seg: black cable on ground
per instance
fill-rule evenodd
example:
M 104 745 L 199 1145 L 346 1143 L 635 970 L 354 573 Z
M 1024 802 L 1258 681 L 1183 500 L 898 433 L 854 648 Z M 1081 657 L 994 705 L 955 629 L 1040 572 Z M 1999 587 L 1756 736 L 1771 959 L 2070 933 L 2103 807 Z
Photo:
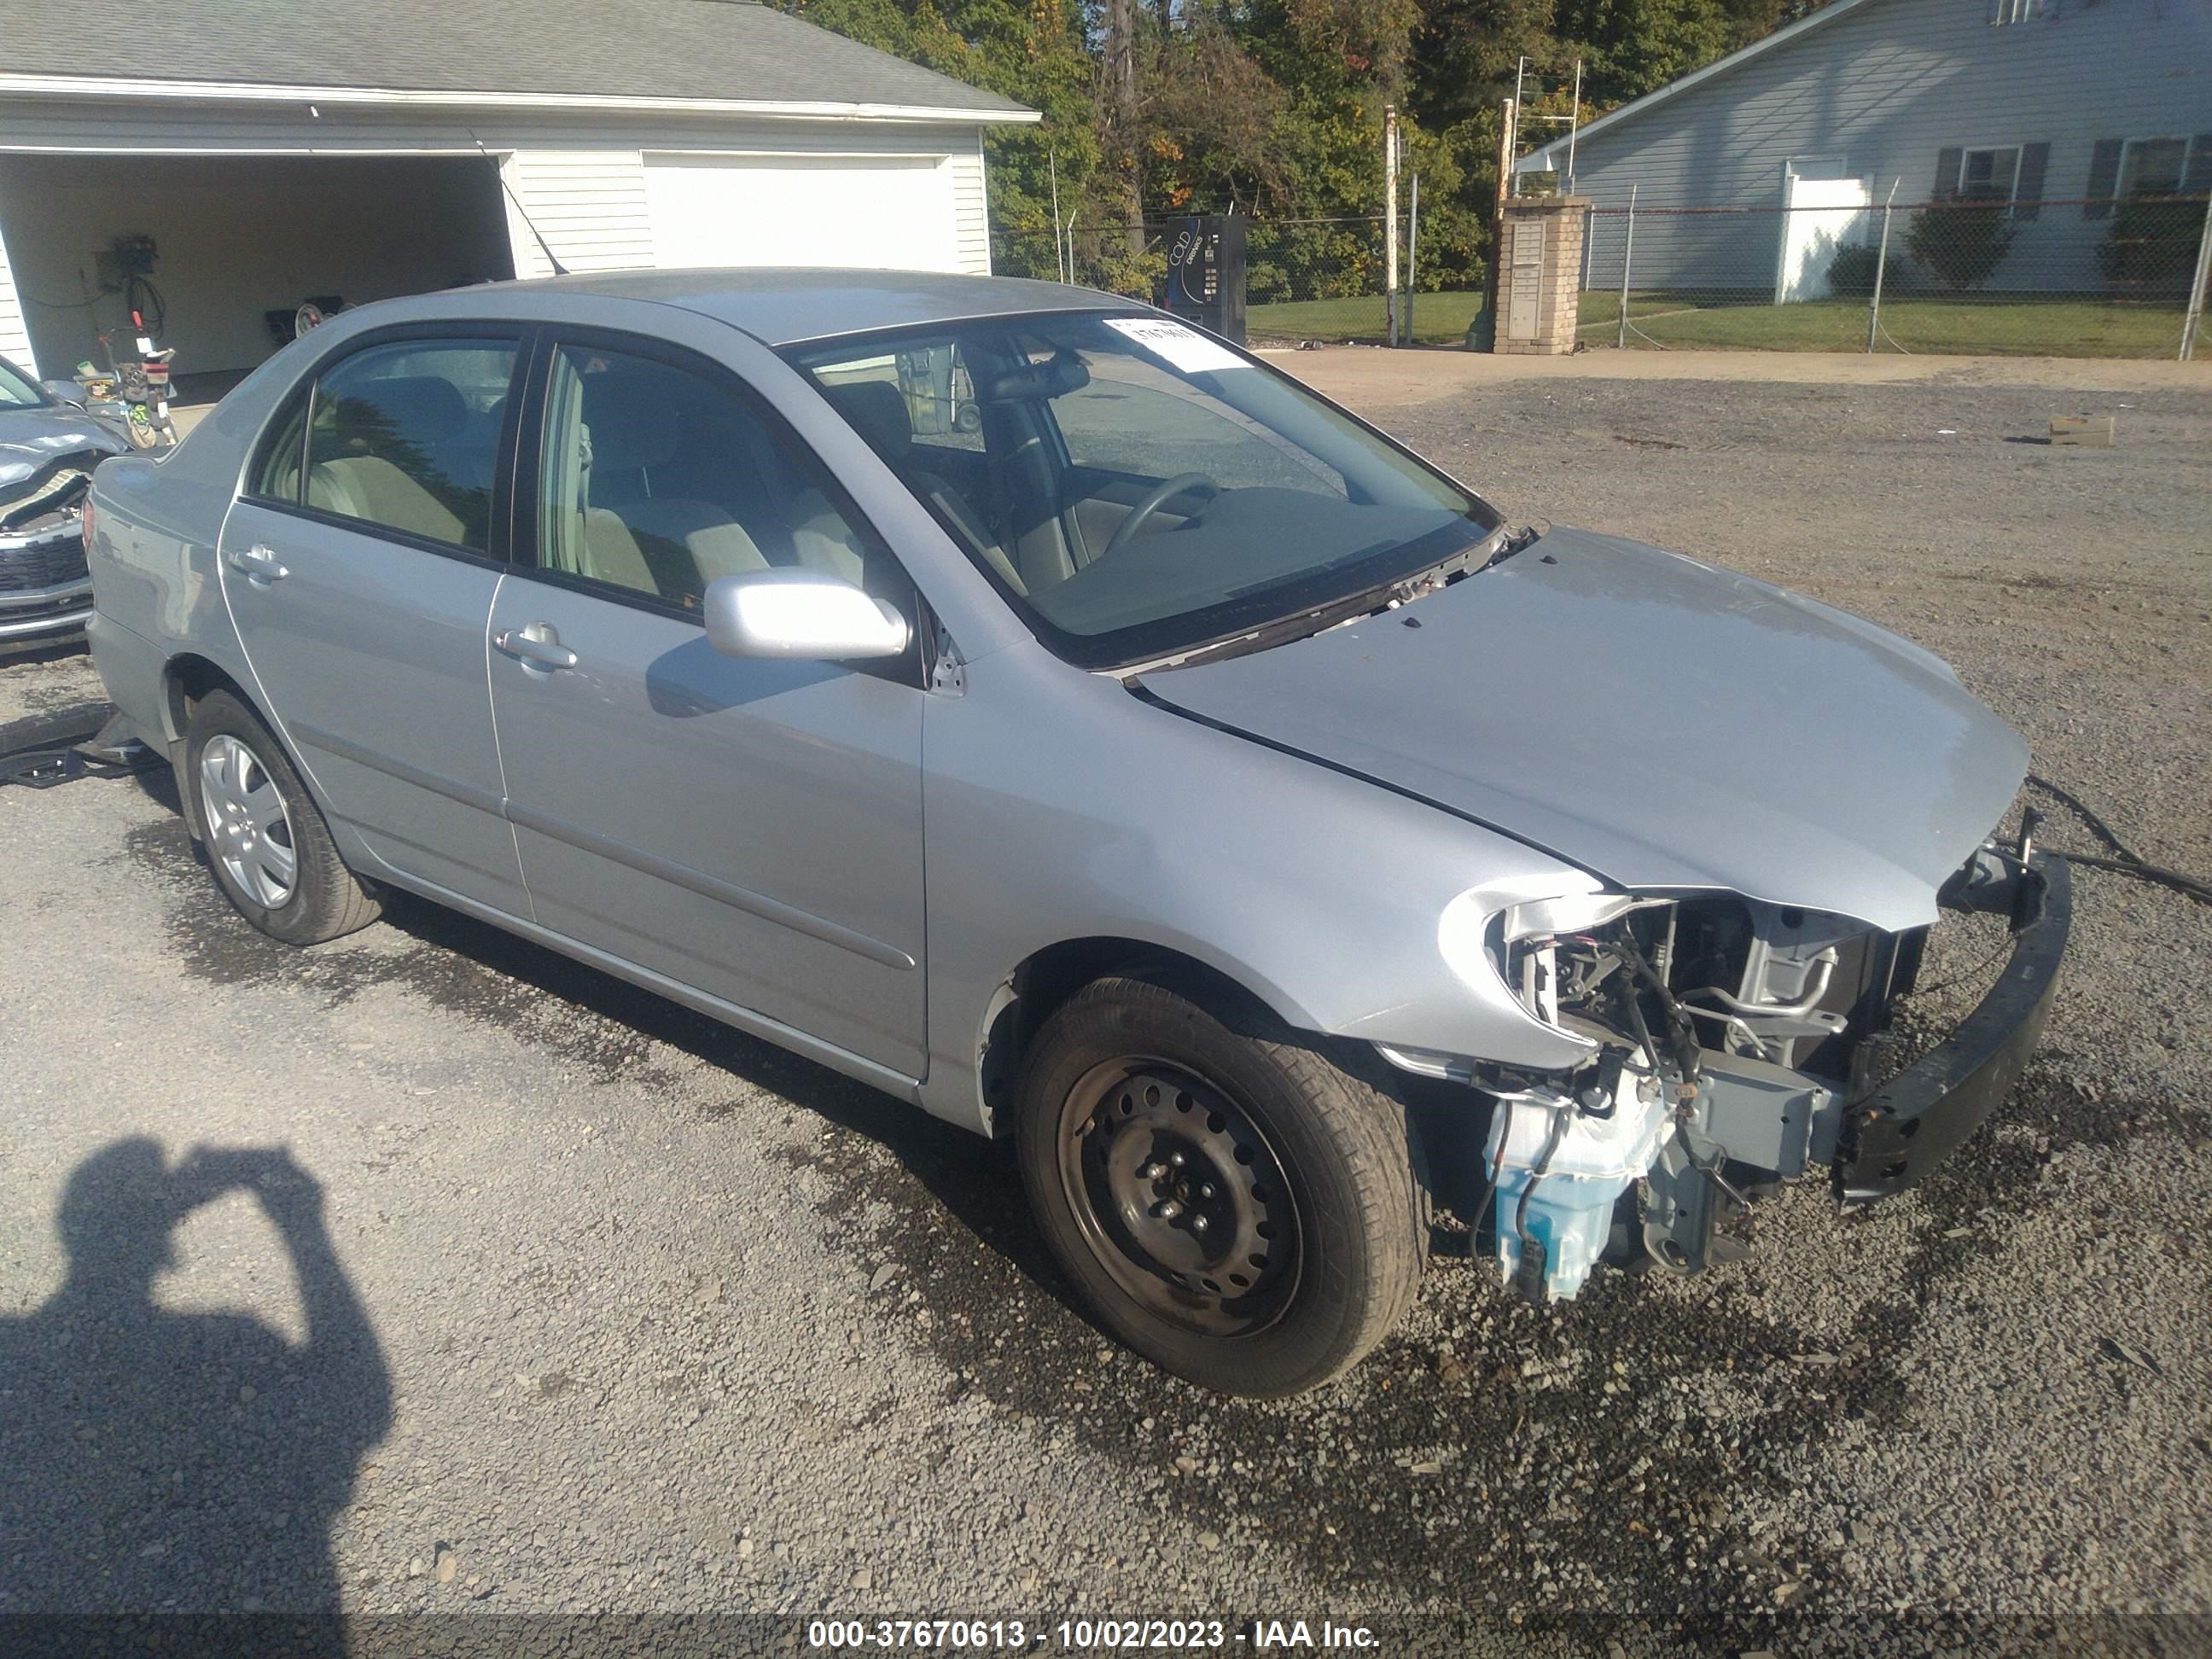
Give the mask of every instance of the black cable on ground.
M 2076 854 L 2061 854 L 2069 863 L 2118 872 L 2170 887 L 2201 902 L 2212 904 L 2212 884 L 2185 874 L 2141 862 Z
M 2101 817 L 2066 787 L 2031 772 L 2026 781 L 2054 799 L 2071 811 L 2115 855 L 2110 858 L 2082 854 L 2060 853 L 2069 863 L 2114 872 L 2171 888 L 2198 902 L 2212 905 L 2212 882 L 2148 863 L 2123 840 Z

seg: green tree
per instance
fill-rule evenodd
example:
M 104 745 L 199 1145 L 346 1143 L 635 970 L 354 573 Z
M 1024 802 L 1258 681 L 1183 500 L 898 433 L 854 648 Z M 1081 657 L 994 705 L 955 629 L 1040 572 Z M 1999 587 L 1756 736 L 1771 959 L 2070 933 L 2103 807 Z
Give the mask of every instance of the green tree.
M 1575 58 L 1584 59 L 1583 119 L 1653 89 L 1808 11 L 1819 0 L 769 0 L 802 18 L 1041 110 L 1042 124 L 988 129 L 990 215 L 1003 266 L 1048 276 L 1054 268 L 1051 198 L 1055 172 L 1063 218 L 1076 222 L 1085 279 L 1143 292 L 1162 260 L 1146 222 L 1178 212 L 1249 211 L 1275 220 L 1368 219 L 1382 210 L 1383 109 L 1395 103 L 1401 112 L 1408 167 L 1422 176 L 1422 286 L 1474 286 L 1486 270 L 1499 108 L 1524 55 L 1540 88 L 1524 113 L 1567 112 Z M 1270 280 L 1285 280 L 1292 261 L 1333 272 L 1340 291 L 1372 293 L 1380 271 L 1373 228 L 1353 224 L 1290 228 L 1269 240 Z

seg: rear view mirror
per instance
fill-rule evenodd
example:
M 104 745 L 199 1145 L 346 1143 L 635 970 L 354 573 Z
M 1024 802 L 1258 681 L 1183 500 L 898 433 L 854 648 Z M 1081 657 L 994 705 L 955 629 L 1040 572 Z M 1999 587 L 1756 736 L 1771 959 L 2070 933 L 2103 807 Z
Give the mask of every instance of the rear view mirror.
M 704 622 L 709 642 L 719 653 L 738 659 L 836 661 L 898 656 L 908 648 L 908 623 L 895 608 L 836 575 L 803 568 L 781 568 L 717 578 L 704 594 Z
M 997 375 L 988 380 L 981 391 L 981 400 L 992 403 L 1050 400 L 1084 388 L 1090 383 L 1091 373 L 1078 354 L 1064 348 L 1045 362 Z

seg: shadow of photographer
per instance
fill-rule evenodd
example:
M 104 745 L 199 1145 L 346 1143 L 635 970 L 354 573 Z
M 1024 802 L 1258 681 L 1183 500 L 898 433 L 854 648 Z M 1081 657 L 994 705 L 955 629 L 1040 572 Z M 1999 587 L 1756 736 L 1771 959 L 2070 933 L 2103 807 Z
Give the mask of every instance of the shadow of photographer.
M 385 1436 L 392 1416 L 389 1375 L 372 1325 L 338 1261 L 324 1221 L 322 1188 L 282 1149 L 194 1149 L 173 1166 L 152 1139 L 126 1138 L 100 1150 L 70 1173 L 56 1219 L 69 1264 L 64 1285 L 35 1312 L 0 1320 L 0 1615 L 191 1612 L 336 1613 L 340 1594 L 328 1530 L 350 1498 L 359 1460 Z M 254 1196 L 289 1256 L 305 1319 L 306 1340 L 295 1343 L 249 1316 L 165 1311 L 153 1298 L 156 1276 L 175 1262 L 174 1231 L 202 1206 L 238 1190 Z

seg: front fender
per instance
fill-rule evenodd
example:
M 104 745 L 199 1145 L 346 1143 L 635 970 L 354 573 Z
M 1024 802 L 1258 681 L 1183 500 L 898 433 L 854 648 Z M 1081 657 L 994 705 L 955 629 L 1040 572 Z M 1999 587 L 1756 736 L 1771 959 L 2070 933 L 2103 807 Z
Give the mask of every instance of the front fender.
M 1296 1029 L 1542 1068 L 1570 1065 L 1586 1046 L 1531 1019 L 1504 989 L 1464 983 L 1443 960 L 1438 922 L 1453 897 L 1479 884 L 1575 880 L 1575 872 L 1547 854 L 1415 800 L 1144 703 L 1113 678 L 1072 670 L 1036 647 L 1013 647 L 969 665 L 964 696 L 933 697 L 926 719 L 930 1062 L 922 1102 L 933 1111 L 974 1128 L 988 1127 L 977 1080 L 977 1048 L 1000 989 L 1017 964 L 1064 940 L 1110 936 L 1178 951 L 1237 981 Z

